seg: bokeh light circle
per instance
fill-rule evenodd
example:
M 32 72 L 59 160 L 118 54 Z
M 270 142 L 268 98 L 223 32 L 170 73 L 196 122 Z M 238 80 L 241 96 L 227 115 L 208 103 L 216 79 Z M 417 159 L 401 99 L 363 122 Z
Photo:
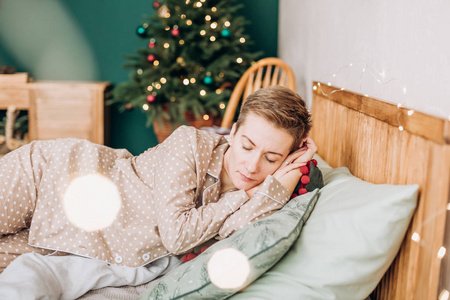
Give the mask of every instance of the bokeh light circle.
M 66 190 L 63 197 L 63 204 L 67 219 L 75 226 L 85 231 L 90 232 L 106 228 L 112 224 L 120 210 L 122 202 L 119 191 L 116 186 L 111 180 L 100 174 L 91 174 L 78 177 L 71 181 Z

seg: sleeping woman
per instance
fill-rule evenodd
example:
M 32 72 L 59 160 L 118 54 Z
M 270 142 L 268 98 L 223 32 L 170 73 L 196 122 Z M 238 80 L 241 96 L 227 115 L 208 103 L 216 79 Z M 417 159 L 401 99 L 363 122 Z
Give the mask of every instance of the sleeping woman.
M 222 239 L 250 223 L 271 214 L 282 207 L 289 199 L 301 176 L 300 167 L 310 161 L 317 149 L 312 139 L 308 136 L 311 126 L 311 118 L 303 100 L 294 91 L 279 86 L 260 89 L 248 97 L 243 103 L 238 120 L 233 126 L 228 140 L 219 135 L 185 126 L 180 127 L 162 143 L 137 156 L 133 156 L 125 150 L 117 150 L 78 139 L 62 139 L 32 142 L 0 158 L 0 204 L 2 208 L 0 215 L 0 272 L 21 254 L 32 252 L 39 257 L 75 257 L 113 267 L 139 267 L 152 265 L 162 258 L 182 254 L 213 238 Z M 71 180 L 77 177 L 94 173 L 100 174 L 108 178 L 116 185 L 122 201 L 121 209 L 114 221 L 108 228 L 89 232 L 75 226 L 67 219 L 61 200 Z M 14 274 L 14 262 L 4 273 Z

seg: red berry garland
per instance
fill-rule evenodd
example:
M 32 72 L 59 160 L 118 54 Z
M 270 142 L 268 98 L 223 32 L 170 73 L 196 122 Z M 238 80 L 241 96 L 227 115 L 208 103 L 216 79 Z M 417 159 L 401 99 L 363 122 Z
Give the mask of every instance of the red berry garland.
M 310 182 L 310 178 L 309 176 L 311 168 L 311 162 L 316 166 L 317 166 L 317 162 L 315 159 L 311 159 L 313 160 L 306 162 L 308 163 L 304 166 L 300 167 L 300 171 L 302 174 L 299 185 L 297 185 L 298 189 L 299 190 L 294 190 L 293 194 L 291 195 L 291 199 L 303 194 L 307 193 L 306 185 Z
M 182 259 L 184 263 L 185 262 L 189 261 L 193 259 L 202 253 L 212 245 L 207 245 L 209 246 L 203 246 L 199 251 L 190 253 L 183 255 Z

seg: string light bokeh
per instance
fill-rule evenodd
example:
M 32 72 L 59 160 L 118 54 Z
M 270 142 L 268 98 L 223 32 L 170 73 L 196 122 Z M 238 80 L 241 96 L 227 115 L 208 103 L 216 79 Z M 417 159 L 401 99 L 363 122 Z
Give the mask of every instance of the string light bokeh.
M 396 104 L 399 111 L 397 115 L 398 127 L 399 131 L 403 131 L 404 127 L 400 121 L 401 109 L 407 109 L 409 101 L 408 102 L 407 87 L 402 85 L 400 79 L 393 77 L 388 79 L 385 71 L 379 71 L 374 67 L 365 63 L 354 63 L 353 62 L 341 67 L 334 73 L 321 75 L 318 81 L 326 83 L 329 86 L 340 86 L 340 84 L 336 83 L 340 77 L 345 77 L 341 74 L 345 71 L 354 75 L 354 76 L 358 76 L 358 80 L 359 90 L 354 92 L 362 93 L 366 97 L 372 97 L 364 92 L 363 84 L 364 80 L 375 82 L 381 89 L 379 95 L 374 95 L 373 97 L 382 99 L 385 101 L 391 101 Z M 396 83 L 399 85 L 397 89 L 400 93 L 402 99 L 384 99 L 384 90 L 387 85 L 393 84 Z M 320 91 L 324 96 L 328 96 L 334 93 L 347 90 L 345 87 L 341 87 L 326 94 L 321 88 Z M 408 109 L 407 115 L 411 116 L 415 113 L 414 109 Z M 443 109 L 432 107 L 434 110 L 439 111 L 440 115 L 444 115 Z M 318 87 L 314 86 L 313 89 L 316 90 L 321 87 L 319 82 Z M 450 114 L 446 117 L 450 122 Z

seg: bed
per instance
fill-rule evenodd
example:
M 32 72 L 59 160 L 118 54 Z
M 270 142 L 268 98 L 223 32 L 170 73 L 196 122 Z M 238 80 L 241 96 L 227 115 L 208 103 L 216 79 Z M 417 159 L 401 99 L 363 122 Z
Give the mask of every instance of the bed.
M 315 81 L 312 86 L 313 92 L 312 114 L 314 123 L 312 135 L 318 147 L 318 155 L 332 168 L 347 167 L 351 174 L 364 181 L 375 184 L 407 185 L 418 184 L 417 206 L 411 210 L 412 218 L 404 218 L 404 230 L 399 236 L 398 247 L 393 249 L 393 257 L 386 260 L 387 265 L 378 279 L 374 274 L 375 286 L 370 296 L 371 299 L 447 299 L 448 294 L 444 288 L 448 283 L 446 272 L 442 272 L 448 265 L 444 247 L 445 241 L 447 207 L 449 200 L 450 166 L 450 120 L 441 119 L 340 88 Z M 132 299 L 156 286 L 153 282 L 139 287 L 106 288 L 90 292 L 80 299 Z M 237 293 L 232 299 L 255 299 L 259 289 L 258 280 L 241 293 Z M 294 252 L 298 250 L 294 245 L 283 258 Z M 306 224 L 313 221 L 315 209 Z M 263 274 L 261 280 L 262 284 L 269 275 Z M 285 287 L 274 284 L 273 289 L 281 289 Z M 271 271 L 279 269 L 280 261 Z M 199 293 L 191 299 L 201 298 Z M 149 294 L 141 299 L 151 299 Z M 340 299 L 336 295 L 329 299 Z M 291 295 L 296 295 L 295 289 Z

